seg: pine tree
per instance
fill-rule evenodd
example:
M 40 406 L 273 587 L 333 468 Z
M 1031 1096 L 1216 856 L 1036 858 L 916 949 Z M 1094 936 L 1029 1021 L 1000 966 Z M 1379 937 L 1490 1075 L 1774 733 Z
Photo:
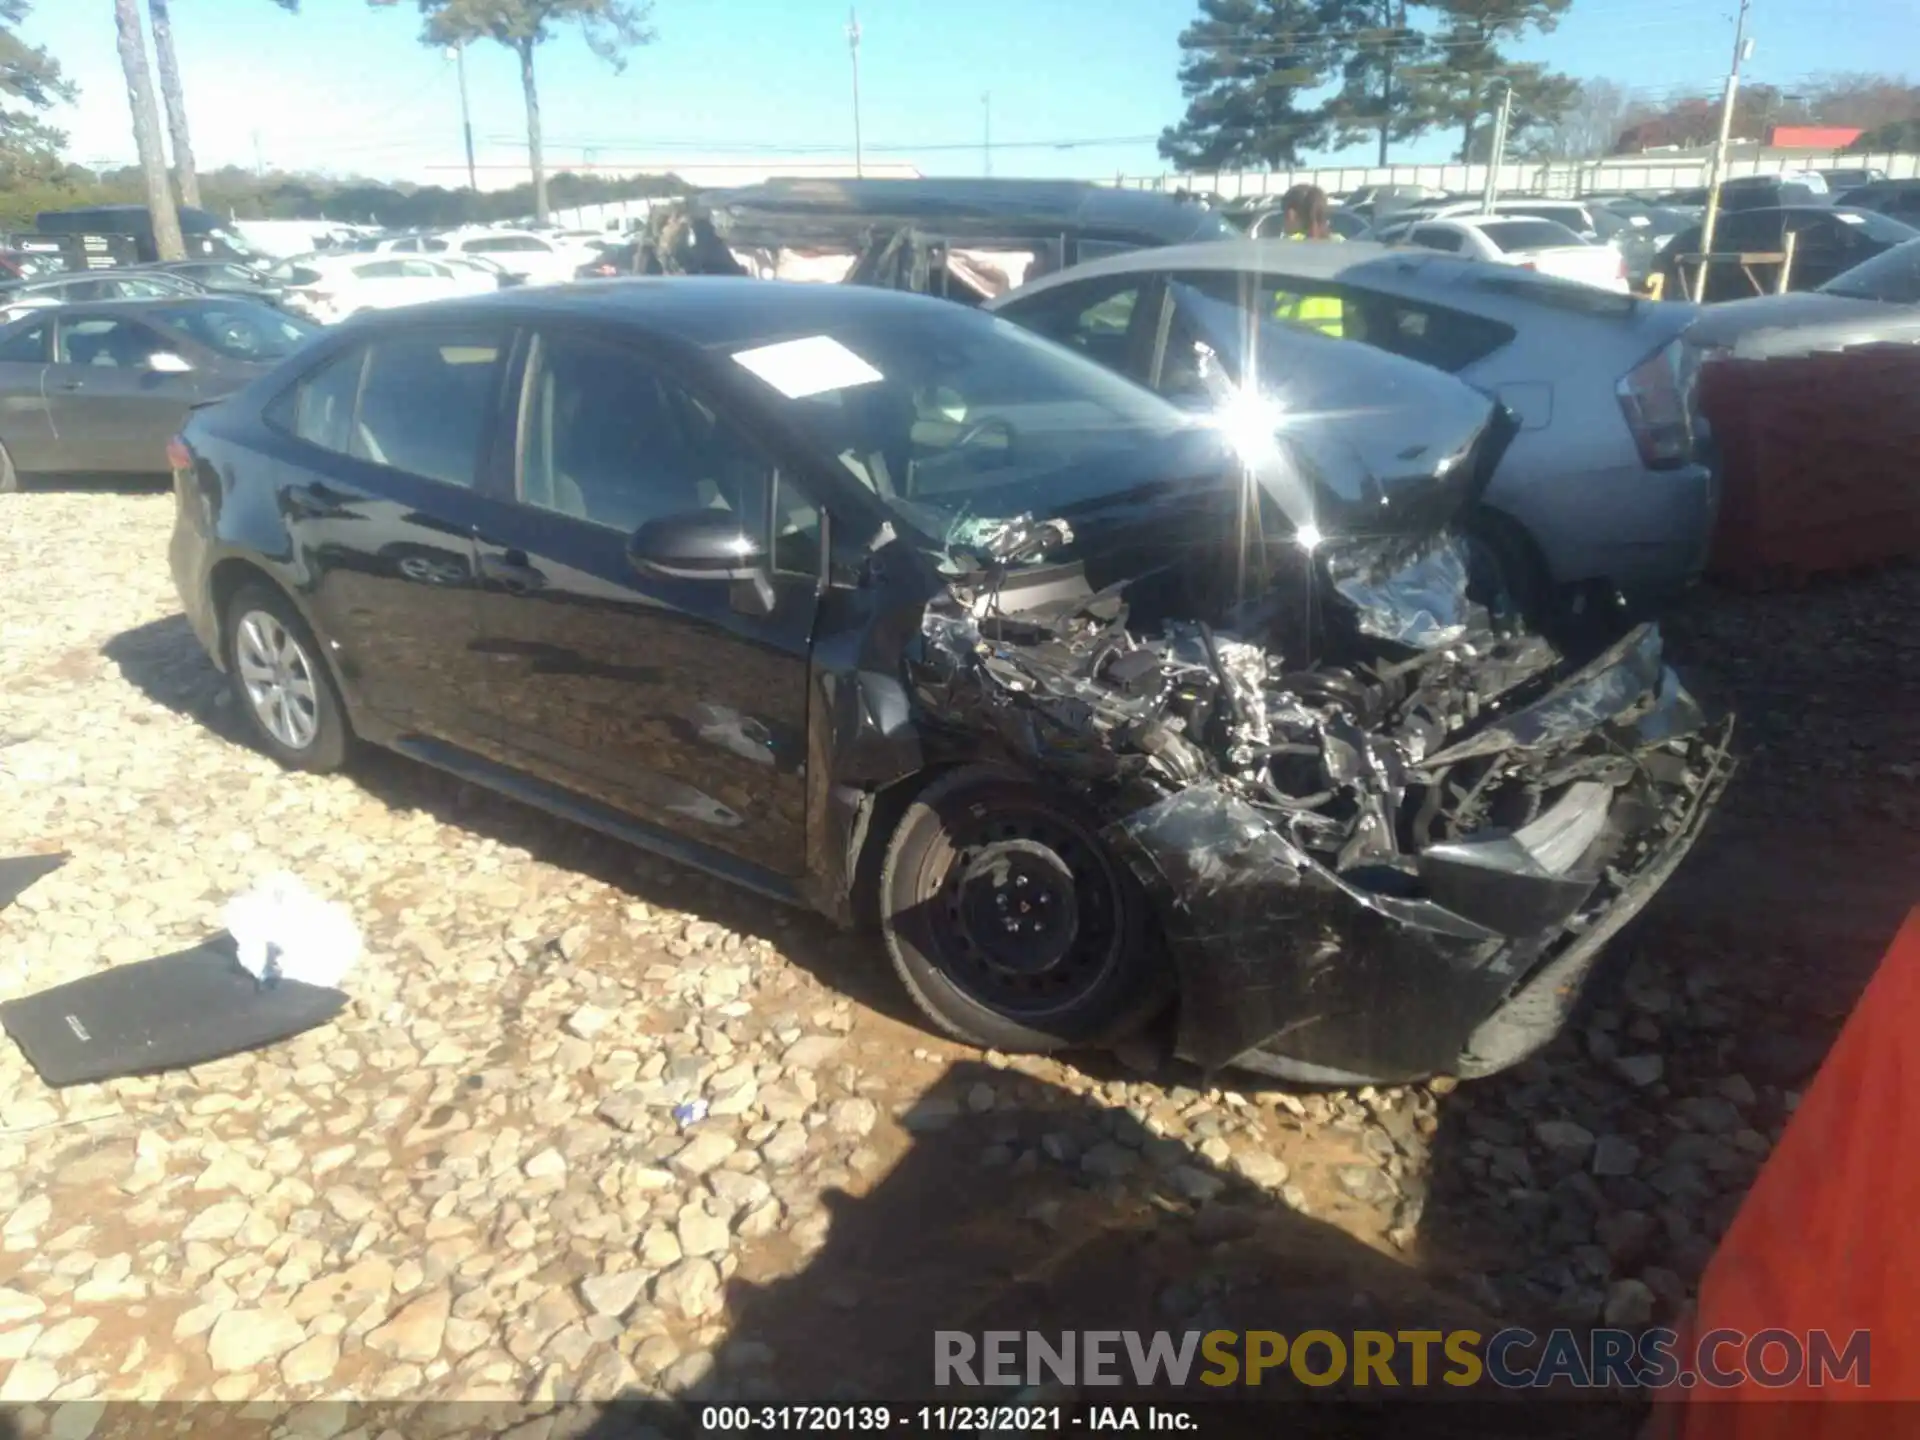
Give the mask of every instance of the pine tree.
M 1326 106 L 1300 107 L 1300 96 L 1319 87 L 1332 70 L 1336 53 L 1329 44 L 1320 7 L 1308 0 L 1200 0 L 1200 15 L 1178 38 L 1184 56 L 1178 76 L 1189 107 L 1181 123 L 1165 130 L 1159 140 L 1160 155 L 1186 170 L 1297 166 L 1302 151 L 1323 143 L 1329 129 Z

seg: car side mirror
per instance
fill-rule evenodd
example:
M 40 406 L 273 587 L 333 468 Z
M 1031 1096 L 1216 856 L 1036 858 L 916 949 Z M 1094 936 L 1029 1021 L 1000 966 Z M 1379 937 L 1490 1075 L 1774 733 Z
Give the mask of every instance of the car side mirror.
M 772 611 L 774 598 L 765 543 L 744 530 L 739 516 L 731 510 L 711 508 L 658 517 L 643 524 L 628 541 L 627 557 L 636 570 L 647 577 L 731 582 L 731 605 L 742 613 L 764 615 Z
M 158 351 L 149 356 L 147 360 L 147 368 L 154 373 L 169 374 L 182 374 L 191 372 L 194 367 L 186 358 L 174 352 Z

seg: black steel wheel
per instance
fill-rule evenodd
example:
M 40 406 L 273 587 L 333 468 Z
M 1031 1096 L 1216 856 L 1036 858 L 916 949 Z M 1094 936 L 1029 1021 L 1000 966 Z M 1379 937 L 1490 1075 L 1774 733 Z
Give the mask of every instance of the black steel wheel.
M 1148 939 L 1147 914 L 1137 884 L 1097 836 L 1095 822 L 1067 798 L 995 771 L 968 768 L 940 779 L 910 806 L 891 839 L 881 879 L 881 926 L 894 965 L 915 1002 L 941 1030 L 971 1043 L 1006 1050 L 1034 1051 L 1111 1042 L 1138 1027 L 1165 993 L 1164 968 Z

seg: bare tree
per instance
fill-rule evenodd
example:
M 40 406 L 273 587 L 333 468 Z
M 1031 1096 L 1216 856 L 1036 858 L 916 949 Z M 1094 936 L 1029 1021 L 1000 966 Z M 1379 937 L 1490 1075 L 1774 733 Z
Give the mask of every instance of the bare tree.
M 161 136 L 160 116 L 149 71 L 138 0 L 114 0 L 119 52 L 125 76 L 139 162 L 145 181 L 157 256 L 162 260 L 185 259 L 185 249 L 169 178 Z
M 1542 159 L 1596 159 L 1611 154 L 1622 132 L 1642 114 L 1627 90 L 1617 83 L 1602 78 L 1581 81 L 1573 104 L 1533 140 L 1531 150 Z

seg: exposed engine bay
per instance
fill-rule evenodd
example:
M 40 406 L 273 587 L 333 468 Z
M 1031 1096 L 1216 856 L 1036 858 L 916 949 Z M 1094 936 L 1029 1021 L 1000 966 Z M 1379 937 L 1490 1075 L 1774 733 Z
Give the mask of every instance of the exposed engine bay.
M 1008 563 L 1072 539 L 1064 524 L 1021 518 L 979 538 L 979 571 L 955 587 L 955 607 L 928 610 L 915 686 L 930 712 L 973 733 L 992 732 L 1010 760 L 1072 785 L 1095 800 L 1115 842 L 1154 893 L 1173 892 L 1173 943 L 1197 947 L 1204 966 L 1275 968 L 1274 1019 L 1298 1027 L 1330 1005 L 1381 1003 L 1371 983 L 1353 989 L 1330 972 L 1357 965 L 1353 919 L 1326 921 L 1324 903 L 1440 944 L 1496 1009 L 1576 938 L 1597 931 L 1645 876 L 1684 849 L 1725 772 L 1725 735 L 1705 736 L 1706 719 L 1662 659 L 1658 631 L 1644 625 L 1580 666 L 1541 636 L 1499 628 L 1468 595 L 1466 555 L 1453 534 L 1332 544 L 1296 556 L 1300 584 L 1263 587 L 1263 608 L 1238 607 L 1207 617 L 1170 613 L 1154 575 L 1094 588 L 1057 574 L 1024 583 Z M 1378 1073 L 1427 1065 L 1460 1073 L 1512 1062 L 1493 1036 L 1467 1056 L 1401 1061 L 1411 1050 L 1382 1036 Z M 1238 1063 L 1308 1079 L 1337 1079 L 1304 1033 L 1269 1067 L 1254 1054 L 1190 1054 L 1204 1063 Z M 1321 623 L 1303 627 L 1295 610 L 1319 608 Z M 1351 1038 L 1328 1053 L 1355 1054 Z

